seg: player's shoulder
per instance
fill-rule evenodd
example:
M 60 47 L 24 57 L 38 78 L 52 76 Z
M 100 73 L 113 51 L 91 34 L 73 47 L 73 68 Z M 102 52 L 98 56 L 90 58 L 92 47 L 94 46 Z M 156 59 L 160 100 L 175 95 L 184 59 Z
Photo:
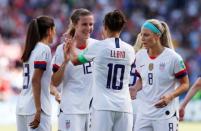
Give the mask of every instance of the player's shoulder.
M 98 43 L 100 41 L 98 40 L 93 38 L 89 38 L 88 40 L 87 38 L 87 42 L 91 45 L 92 44 Z
M 121 40 L 122 44 L 126 51 L 127 51 L 131 53 L 135 54 L 135 51 L 132 45 L 126 42 Z
M 48 52 L 51 53 L 51 50 L 49 46 L 41 42 L 38 42 L 36 45 L 35 49 L 34 49 L 36 53 L 44 52 Z
M 59 50 L 59 52 L 63 50 L 64 49 L 64 45 L 66 44 L 62 43 L 61 44 L 57 46 L 56 52 L 58 52 Z
M 176 59 L 181 58 L 180 54 L 179 54 L 174 50 L 169 48 L 165 48 L 165 55 L 169 56 L 171 59 Z
M 122 40 L 121 39 L 121 43 L 124 44 L 122 45 L 128 48 L 133 49 L 132 45 L 127 42 L 126 42 Z
M 141 49 L 136 53 L 136 57 L 142 56 L 147 54 L 147 49 Z

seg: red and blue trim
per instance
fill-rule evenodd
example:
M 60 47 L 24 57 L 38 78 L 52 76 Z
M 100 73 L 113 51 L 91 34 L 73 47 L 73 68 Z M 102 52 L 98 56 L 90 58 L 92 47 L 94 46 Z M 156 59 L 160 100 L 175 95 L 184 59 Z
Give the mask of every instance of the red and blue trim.
M 52 70 L 54 73 L 58 71 L 59 69 L 61 67 L 56 64 L 53 64 L 53 66 Z
M 175 77 L 178 79 L 180 79 L 187 75 L 187 70 L 185 69 L 175 74 Z
M 47 62 L 45 61 L 34 61 L 34 68 L 43 69 L 41 70 L 46 70 L 46 68 Z

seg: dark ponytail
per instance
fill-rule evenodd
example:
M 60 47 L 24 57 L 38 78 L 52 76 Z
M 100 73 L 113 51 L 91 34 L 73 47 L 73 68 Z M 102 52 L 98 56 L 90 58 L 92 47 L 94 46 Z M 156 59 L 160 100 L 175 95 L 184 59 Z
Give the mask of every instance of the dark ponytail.
M 37 20 L 35 19 L 33 19 L 29 25 L 27 33 L 25 47 L 24 52 L 21 59 L 22 59 L 23 63 L 24 62 L 28 61 L 29 58 L 33 49 L 35 48 L 36 43 L 40 40 L 40 36 L 39 34 Z
M 28 27 L 27 34 L 26 38 L 24 51 L 22 56 L 21 59 L 24 62 L 28 61 L 29 58 L 33 49 L 34 49 L 37 43 L 45 37 L 49 36 L 48 35 L 48 29 L 53 28 L 54 26 L 54 22 L 52 18 L 47 16 L 43 16 L 39 17 L 37 19 L 33 19 L 30 23 Z

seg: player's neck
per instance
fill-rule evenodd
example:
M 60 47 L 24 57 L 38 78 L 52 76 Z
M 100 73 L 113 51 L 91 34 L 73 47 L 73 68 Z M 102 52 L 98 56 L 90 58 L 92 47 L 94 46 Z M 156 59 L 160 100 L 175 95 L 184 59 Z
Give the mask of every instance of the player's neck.
M 150 48 L 148 49 L 148 53 L 150 57 L 156 57 L 162 53 L 165 48 L 162 46 L 156 46 L 152 48 Z
M 81 39 L 77 37 L 75 37 L 74 41 L 77 48 L 80 49 L 84 49 L 87 45 L 87 39 Z
M 43 44 L 49 45 L 49 39 L 47 38 L 43 38 L 40 42 L 45 43 Z
M 120 34 L 119 32 L 107 32 L 107 36 L 105 37 L 110 38 L 119 38 Z

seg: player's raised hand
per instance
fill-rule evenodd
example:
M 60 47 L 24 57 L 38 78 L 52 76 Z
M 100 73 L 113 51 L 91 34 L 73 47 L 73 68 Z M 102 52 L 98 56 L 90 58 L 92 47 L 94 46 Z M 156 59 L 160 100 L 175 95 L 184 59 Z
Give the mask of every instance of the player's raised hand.
M 34 115 L 34 120 L 28 125 L 33 129 L 34 129 L 38 127 L 40 123 L 40 118 L 41 112 L 36 112 L 35 117 Z
M 157 103 L 155 103 L 155 107 L 158 108 L 162 108 L 168 105 L 173 99 L 174 98 L 170 95 L 165 95 L 164 97 L 163 95 Z
M 65 42 L 64 47 L 64 61 L 67 62 L 71 59 L 70 58 L 71 49 L 73 45 L 73 41 L 71 36 L 67 35 L 64 41 Z

